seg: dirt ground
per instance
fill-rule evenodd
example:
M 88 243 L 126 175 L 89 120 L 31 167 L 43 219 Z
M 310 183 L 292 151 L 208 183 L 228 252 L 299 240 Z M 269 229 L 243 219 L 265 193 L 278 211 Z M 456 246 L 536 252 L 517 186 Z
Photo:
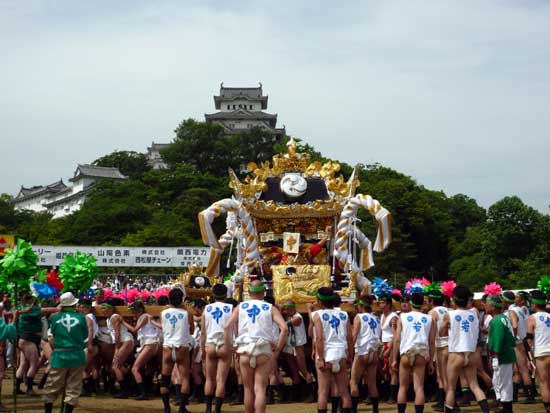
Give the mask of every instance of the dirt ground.
M 94 397 L 82 398 L 79 407 L 74 411 L 80 413 L 105 413 L 109 412 L 128 413 L 162 413 L 162 403 L 160 399 L 139 402 L 132 400 L 119 400 L 108 397 Z M 317 411 L 315 404 L 280 404 L 278 405 L 271 405 L 267 407 L 267 413 L 313 413 Z M 40 397 L 35 397 L 19 396 L 17 401 L 18 405 L 17 412 L 24 413 L 35 413 L 43 411 L 43 406 Z M 528 405 L 514 404 L 514 412 L 519 413 L 544 413 L 544 409 L 541 403 L 533 405 Z M 2 389 L 3 395 L 2 399 L 5 406 L 12 408 L 13 404 L 10 394 L 11 386 L 6 383 Z M 228 406 L 223 406 L 223 412 L 244 412 L 243 406 Z M 188 410 L 193 413 L 204 412 L 204 405 L 193 404 L 188 406 Z M 380 412 L 396 412 L 396 405 L 380 404 Z M 462 413 L 480 412 L 478 405 L 473 405 L 470 407 L 461 409 Z M 359 410 L 361 412 L 372 412 L 371 407 L 365 404 L 361 404 Z M 59 401 L 55 406 L 54 412 L 60 412 Z M 407 411 L 412 412 L 414 408 L 410 402 Z M 172 406 L 172 411 L 177 412 L 178 406 Z M 427 407 L 425 411 L 429 413 L 433 411 Z
M 82 413 L 105 413 L 109 412 L 126 413 L 162 413 L 162 401 L 158 398 L 146 401 L 136 401 L 131 399 L 119 400 L 109 396 L 80 397 L 80 403 L 75 412 Z M 293 404 L 280 404 L 267 406 L 267 413 L 317 413 L 316 403 L 295 403 Z M 43 411 L 43 404 L 40 396 L 30 397 L 23 395 L 17 397 L 17 413 L 39 413 Z M 12 383 L 11 372 L 7 372 L 7 376 L 2 385 L 2 402 L 6 407 L 13 408 Z M 542 403 L 530 405 L 514 404 L 514 413 L 545 413 Z M 240 405 L 225 405 L 222 409 L 224 413 L 244 413 L 244 407 Z M 388 413 L 397 411 L 397 406 L 380 403 L 380 412 Z M 204 404 L 191 404 L 186 408 L 192 413 L 204 412 Z M 479 412 L 480 410 L 476 403 L 469 407 L 460 409 L 462 413 Z M 359 412 L 372 412 L 371 406 L 362 403 L 359 407 Z M 54 406 L 54 413 L 61 412 L 59 399 Z M 413 412 L 414 408 L 412 403 L 409 403 L 407 412 Z M 172 412 L 177 413 L 179 407 L 172 404 Z M 430 403 L 426 403 L 426 413 L 433 412 L 429 407 Z M 40 390 L 35 391 L 40 394 Z

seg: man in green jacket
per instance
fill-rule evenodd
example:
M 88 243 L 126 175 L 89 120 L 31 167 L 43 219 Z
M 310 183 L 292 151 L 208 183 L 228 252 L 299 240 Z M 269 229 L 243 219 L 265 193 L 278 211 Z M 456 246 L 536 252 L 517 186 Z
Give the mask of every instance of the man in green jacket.
M 489 314 L 493 316 L 489 327 L 488 344 L 488 350 L 491 356 L 493 371 L 493 376 L 492 380 L 495 391 L 496 399 L 500 401 L 502 405 L 502 413 L 512 413 L 513 387 L 513 365 L 516 361 L 515 350 L 515 339 L 511 322 L 509 318 L 501 312 L 503 304 L 501 297 L 497 295 L 487 297 L 486 309 Z
M 50 321 L 50 330 L 53 337 L 53 352 L 51 358 L 51 369 L 44 390 L 45 413 L 52 413 L 54 399 L 65 390 L 64 413 L 71 413 L 77 405 L 82 386 L 83 374 L 86 363 L 86 358 L 84 350 L 88 336 L 88 329 L 86 320 L 84 315 L 75 311 L 75 305 L 79 302 L 72 293 L 68 292 L 61 295 L 60 300 L 61 311 L 53 316 Z

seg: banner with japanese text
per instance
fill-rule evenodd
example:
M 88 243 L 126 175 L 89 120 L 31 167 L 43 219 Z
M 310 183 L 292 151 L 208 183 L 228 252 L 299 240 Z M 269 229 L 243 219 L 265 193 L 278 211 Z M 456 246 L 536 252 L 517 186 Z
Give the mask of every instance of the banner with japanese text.
M 38 265 L 43 266 L 58 266 L 63 262 L 65 255 L 79 251 L 83 253 L 88 254 L 96 258 L 98 266 L 107 267 L 187 267 L 194 264 L 198 264 L 202 266 L 207 266 L 210 256 L 210 247 L 131 247 L 115 246 L 111 247 L 93 246 L 59 246 L 33 245 L 33 249 L 39 257 Z

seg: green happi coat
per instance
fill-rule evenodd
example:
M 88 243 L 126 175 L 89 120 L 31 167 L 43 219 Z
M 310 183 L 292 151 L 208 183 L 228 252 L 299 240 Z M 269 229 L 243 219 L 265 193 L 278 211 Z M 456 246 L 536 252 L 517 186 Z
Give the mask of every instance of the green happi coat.
M 491 320 L 489 329 L 488 344 L 488 349 L 490 352 L 498 354 L 498 358 L 499 364 L 512 364 L 516 361 L 515 350 L 515 339 L 510 319 L 505 314 L 499 314 Z
M 54 347 L 51 359 L 51 368 L 64 368 L 77 367 L 86 364 L 86 358 L 84 350 L 88 336 L 88 330 L 86 318 L 83 314 L 77 313 L 72 307 L 67 307 L 50 318 L 50 329 L 54 339 Z

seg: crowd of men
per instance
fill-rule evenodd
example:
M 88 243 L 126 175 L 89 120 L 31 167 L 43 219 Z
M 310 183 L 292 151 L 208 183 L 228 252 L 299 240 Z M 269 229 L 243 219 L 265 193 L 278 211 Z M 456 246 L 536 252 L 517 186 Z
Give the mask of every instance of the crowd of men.
M 209 304 L 202 300 L 188 301 L 182 289 L 174 288 L 157 303 L 166 306 L 157 318 L 146 312 L 143 302 L 137 300 L 128 305 L 133 317 L 124 317 L 116 312 L 116 306 L 127 304 L 118 299 L 79 299 L 65 292 L 55 306 L 41 305 L 28 293 L 21 295 L 21 306 L 13 310 L 7 297 L 2 302 L 0 325 L 0 379 L 3 375 L 10 340 L 17 340 L 14 349 L 20 355 L 7 360 L 18 361 L 17 392 L 34 396 L 35 376 L 40 368 L 45 369 L 37 388 L 43 388 L 44 412 L 52 412 L 54 401 L 63 394 L 64 412 L 69 413 L 77 406 L 79 397 L 107 393 L 119 398 L 142 400 L 160 396 L 165 413 L 175 410 L 183 413 L 190 402 L 204 403 L 206 413 L 221 412 L 228 393 L 236 396 L 228 402 L 244 403 L 245 413 L 264 413 L 267 404 L 275 402 L 316 402 L 318 413 L 356 412 L 360 403 L 367 400 L 374 413 L 378 413 L 380 402 L 396 404 L 398 413 L 405 413 L 408 401 L 413 401 L 415 413 L 422 413 L 427 399 L 433 401 L 433 410 L 454 412 L 476 400 L 483 413 L 495 408 L 506 413 L 513 411 L 513 402 L 538 403 L 539 391 L 546 412 L 550 413 L 550 316 L 545 295 L 540 291 L 514 293 L 509 291 L 484 297 L 481 306 L 474 305 L 473 295 L 467 287 L 457 285 L 450 300 L 439 291 L 405 293 L 402 297 L 363 295 L 356 300 L 353 312 L 342 311 L 340 297 L 329 287 L 319 288 L 315 304 L 307 304 L 308 315 L 297 313 L 295 303 L 289 301 L 276 305 L 260 280 L 249 282 L 247 300 L 239 303 L 228 297 L 224 284 L 214 284 Z M 102 307 L 102 317 L 92 310 L 94 305 Z M 0 411 L 10 411 L 1 404 Z

